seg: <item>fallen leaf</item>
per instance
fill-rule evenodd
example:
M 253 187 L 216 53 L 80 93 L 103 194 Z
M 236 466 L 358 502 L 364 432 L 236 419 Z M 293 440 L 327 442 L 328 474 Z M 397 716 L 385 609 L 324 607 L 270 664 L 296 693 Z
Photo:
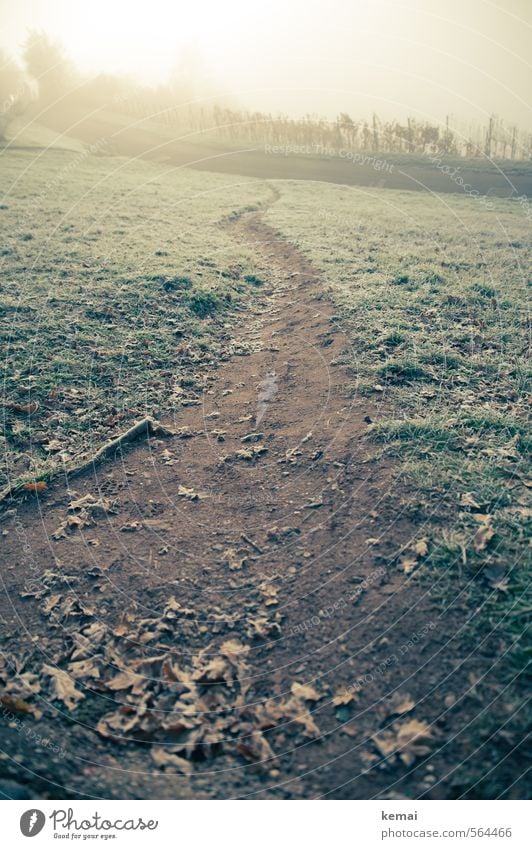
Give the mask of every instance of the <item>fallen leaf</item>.
M 68 664 L 68 669 L 72 676 L 77 679 L 84 678 L 91 678 L 96 679 L 100 678 L 100 670 L 95 661 L 95 658 L 89 658 L 89 659 L 72 662 Z
M 408 557 L 400 558 L 399 565 L 402 571 L 407 575 L 412 573 L 416 567 L 417 567 L 418 563 L 417 559 L 410 558 Z
M 323 696 L 315 688 L 310 685 L 297 682 L 293 682 L 291 688 L 292 695 L 307 701 L 319 701 Z
M 157 766 L 164 767 L 173 767 L 176 772 L 189 776 L 193 773 L 193 768 L 190 762 L 169 750 L 159 746 L 157 747 L 152 747 L 150 753 L 153 760 Z
M 249 646 L 245 646 L 238 641 L 239 640 L 228 640 L 223 643 L 220 648 L 220 653 L 237 666 L 249 652 Z
M 426 538 L 421 538 L 423 539 L 418 540 L 413 547 L 413 550 L 418 556 L 423 557 L 427 555 L 428 551 L 428 542 Z
M 392 728 L 381 732 L 371 738 L 381 755 L 386 759 L 397 755 L 406 766 L 411 766 L 417 758 L 429 754 L 433 735 L 431 726 L 424 722 L 415 719 L 411 719 L 401 724 L 397 723 Z
M 476 532 L 473 538 L 473 544 L 476 551 L 479 552 L 484 551 L 495 534 L 494 530 L 490 524 L 484 524 Z
M 243 443 L 251 443 L 259 441 L 264 437 L 264 433 L 254 432 L 249 433 L 242 437 L 240 441 Z
M 460 496 L 459 503 L 462 506 L 466 506 L 478 510 L 480 509 L 480 506 L 476 500 L 471 492 L 465 492 Z
M 295 722 L 303 726 L 304 732 L 304 736 L 311 738 L 320 737 L 320 730 L 308 710 L 304 709 L 302 710 L 297 707 L 297 701 L 296 704 L 293 717 Z
M 29 492 L 38 493 L 48 489 L 48 484 L 44 481 L 37 481 L 33 482 L 24 483 L 23 488 L 24 490 Z
M 332 704 L 335 706 L 349 705 L 351 703 L 355 700 L 355 696 L 353 692 L 346 688 L 340 688 L 332 699 Z
M 193 488 L 187 487 L 183 485 L 178 485 L 178 495 L 192 501 L 196 501 L 200 499 L 200 496 L 195 492 Z
M 70 711 L 77 707 L 78 702 L 84 699 L 84 694 L 77 689 L 68 673 L 55 667 L 45 664 L 42 668 L 42 673 L 49 677 L 51 681 L 51 692 L 52 698 L 55 698 L 63 702 Z
M 246 557 L 239 557 L 237 553 L 234 549 L 230 548 L 223 552 L 222 556 L 222 560 L 227 564 L 230 570 L 234 571 L 239 570 L 246 565 Z
M 140 695 L 144 692 L 146 680 L 144 676 L 138 674 L 130 670 L 124 670 L 120 672 L 106 683 L 107 688 L 114 691 L 130 689 L 134 695 Z
M 279 603 L 278 594 L 278 589 L 272 585 L 267 583 L 268 582 L 264 582 L 257 587 L 263 596 L 265 605 L 268 606 L 273 606 Z
M 414 709 L 416 702 L 408 695 L 403 694 L 399 692 L 396 692 L 389 701 L 386 706 L 388 716 L 394 715 L 402 715 Z
M 49 615 L 49 614 L 53 609 L 60 601 L 62 597 L 61 594 L 52 594 L 43 601 L 41 608 L 45 615 Z
M 431 727 L 426 723 L 415 719 L 411 719 L 399 727 L 397 738 L 400 759 L 408 766 L 412 765 L 417 757 L 421 757 L 430 753 L 430 744 L 432 741 L 433 735 Z
M 274 759 L 275 755 L 269 744 L 260 731 L 253 731 L 249 736 L 237 743 L 236 749 L 245 759 L 251 762 L 261 762 Z
M 127 523 L 120 527 L 120 531 L 123 532 L 136 532 L 141 526 L 139 522 L 135 521 L 132 522 L 128 523 Z
M 15 402 L 13 402 L 6 404 L 6 407 L 14 412 L 20 413 L 31 414 L 35 412 L 39 409 L 39 401 L 34 401 L 27 404 L 22 404 Z
M 30 704 L 21 698 L 7 694 L 0 694 L 0 703 L 6 708 L 16 713 L 20 713 L 29 715 L 33 715 L 36 719 L 40 719 L 42 716 L 42 711 L 38 710 L 35 706 Z

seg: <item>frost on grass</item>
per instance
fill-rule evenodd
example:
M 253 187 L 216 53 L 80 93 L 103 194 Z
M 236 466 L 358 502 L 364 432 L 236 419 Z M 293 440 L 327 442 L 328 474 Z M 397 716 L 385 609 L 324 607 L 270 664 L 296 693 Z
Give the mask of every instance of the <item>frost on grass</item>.
M 161 173 L 160 167 L 148 163 L 103 157 L 86 157 L 80 164 L 69 151 L 50 151 L 36 158 L 32 151 L 12 150 L 3 153 L 3 184 L 8 200 L 0 211 L 3 228 L 1 317 L 3 358 L 3 408 L 1 488 L 9 481 L 44 479 L 50 470 L 84 454 L 91 454 L 135 420 L 159 412 L 179 408 L 185 387 L 187 396 L 201 388 L 205 370 L 229 355 L 235 306 L 243 307 L 255 294 L 247 279 L 256 272 L 251 251 L 237 244 L 218 222 L 236 206 L 246 207 L 269 194 L 260 181 L 180 170 Z

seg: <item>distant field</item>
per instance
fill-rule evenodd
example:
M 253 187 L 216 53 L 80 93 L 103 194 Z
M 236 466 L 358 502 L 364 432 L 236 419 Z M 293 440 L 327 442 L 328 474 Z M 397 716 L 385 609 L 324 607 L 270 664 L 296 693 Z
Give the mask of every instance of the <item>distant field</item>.
M 450 576 L 462 570 L 479 580 L 480 594 L 472 604 L 485 604 L 495 620 L 515 634 L 519 665 L 525 659 L 522 618 L 530 614 L 529 579 L 530 498 L 530 339 L 529 304 L 532 258 L 529 221 L 517 202 L 494 200 L 492 209 L 466 198 L 294 183 L 276 183 L 282 197 L 267 213 L 269 223 L 298 246 L 323 273 L 325 284 L 349 333 L 353 349 L 344 359 L 352 374 L 352 393 L 382 400 L 382 415 L 368 427 L 385 452 L 401 458 L 401 474 L 417 485 L 419 523 L 429 539 L 429 563 Z M 416 569 L 415 561 L 405 564 L 405 571 Z
M 353 151 L 339 146 L 320 152 L 302 143 L 297 145 L 268 145 L 268 135 L 231 141 L 217 137 L 215 128 L 206 127 L 201 131 L 100 108 L 89 111 L 80 104 L 68 112 L 48 110 L 44 118 L 48 127 L 43 136 L 50 144 L 50 133 L 56 133 L 56 143 L 102 145 L 102 152 L 131 157 L 138 157 L 175 166 L 186 166 L 198 170 L 248 176 L 262 179 L 305 180 L 415 191 L 464 194 L 464 185 L 473 194 L 501 197 L 532 196 L 532 163 L 521 161 L 489 161 L 477 158 L 471 159 L 444 157 L 441 162 L 429 155 Z M 38 136 L 37 125 L 32 123 L 27 127 L 21 124 L 13 129 L 17 145 L 30 134 L 35 140 Z
M 2 153 L 3 190 L 0 213 L 4 238 L 0 256 L 2 337 L 2 458 L 0 489 L 9 481 L 45 477 L 59 462 L 80 455 L 126 428 L 128 422 L 143 414 L 173 409 L 189 396 L 192 404 L 202 384 L 202 370 L 230 354 L 236 306 L 242 308 L 254 287 L 244 278 L 254 270 L 252 254 L 234 243 L 217 223 L 224 217 L 272 197 L 267 185 L 252 179 L 200 174 L 147 163 L 58 151 L 12 150 Z

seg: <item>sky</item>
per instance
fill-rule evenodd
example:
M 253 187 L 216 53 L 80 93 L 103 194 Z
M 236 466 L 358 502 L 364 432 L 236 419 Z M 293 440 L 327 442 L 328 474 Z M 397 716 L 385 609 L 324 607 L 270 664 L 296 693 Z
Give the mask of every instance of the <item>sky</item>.
M 449 114 L 464 124 L 485 124 L 491 113 L 532 131 L 532 0 L 267 0 L 77 0 L 0 0 L 0 45 L 16 58 L 29 28 L 41 29 L 62 42 L 68 55 L 84 71 L 94 75 L 102 71 L 123 73 L 149 83 L 165 82 L 185 48 L 198 54 L 217 91 L 226 93 L 250 108 L 300 115 L 310 112 L 332 118 L 343 110 L 355 118 L 370 116 L 374 111 L 384 118 L 403 118 L 407 115 L 440 123 Z

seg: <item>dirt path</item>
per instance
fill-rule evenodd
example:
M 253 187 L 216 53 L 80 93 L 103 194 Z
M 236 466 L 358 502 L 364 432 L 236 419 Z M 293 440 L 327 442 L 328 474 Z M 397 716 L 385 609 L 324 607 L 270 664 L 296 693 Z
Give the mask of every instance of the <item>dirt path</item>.
M 7 663 L 18 657 L 22 682 L 6 701 L 11 708 L 18 697 L 17 722 L 3 722 L 7 747 L 1 774 L 45 795 L 135 798 L 157 797 L 362 798 L 391 795 L 446 797 L 454 793 L 446 765 L 459 762 L 462 741 L 454 736 L 477 708 L 462 700 L 458 728 L 452 707 L 469 688 L 462 649 L 452 643 L 467 613 L 467 601 L 455 600 L 452 612 L 441 619 L 442 599 L 398 565 L 402 550 L 419 538 L 405 492 L 397 492 L 392 465 L 380 459 L 367 437 L 368 418 L 377 419 L 380 411 L 362 399 L 348 397 L 349 376 L 339 362 L 349 346 L 313 268 L 253 214 L 231 224 L 235 237 L 252 243 L 263 271 L 256 315 L 244 315 L 236 354 L 212 374 L 206 391 L 167 423 L 178 435 L 139 444 L 91 474 L 71 481 L 71 495 L 58 481 L 40 501 L 16 505 L 1 521 L 7 566 L 2 608 L 11 630 L 6 649 Z M 34 703 L 44 714 L 36 721 L 27 706 Z M 31 737 L 31 730 L 50 738 L 50 746 Z M 86 500 L 69 511 L 70 498 Z M 72 523 L 57 533 L 69 515 Z

